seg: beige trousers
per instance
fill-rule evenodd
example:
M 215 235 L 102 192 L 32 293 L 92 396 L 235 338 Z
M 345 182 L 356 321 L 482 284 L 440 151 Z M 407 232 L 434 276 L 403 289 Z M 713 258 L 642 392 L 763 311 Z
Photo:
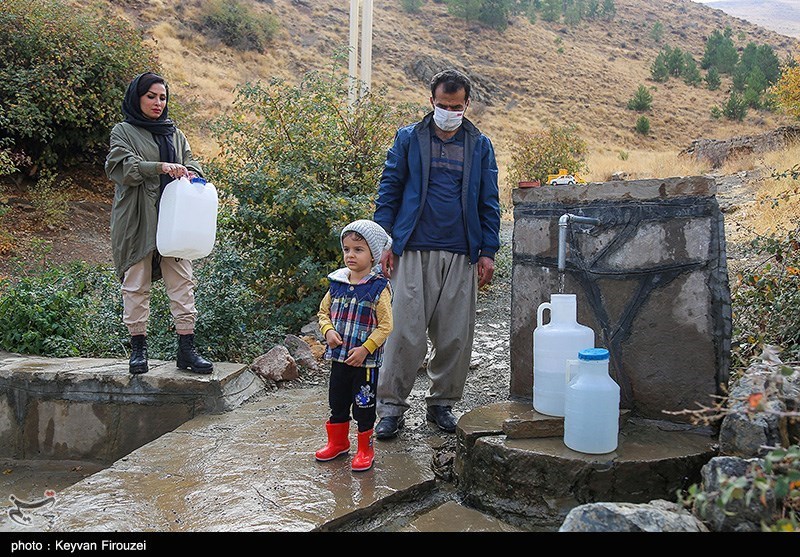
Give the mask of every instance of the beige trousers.
M 163 279 L 170 302 L 170 309 L 178 334 L 193 334 L 197 311 L 195 307 L 194 290 L 196 285 L 190 260 L 170 257 L 163 257 L 160 264 Z M 123 314 L 123 321 L 131 335 L 146 334 L 150 310 L 150 300 L 152 281 L 152 252 L 128 269 L 125 273 L 122 284 Z
M 468 256 L 442 251 L 406 251 L 399 259 L 392 276 L 394 329 L 385 343 L 383 362 L 377 388 L 378 401 L 377 412 L 379 416 L 400 416 L 409 408 L 409 397 L 417 375 L 428 352 L 428 338 L 431 346 L 427 370 L 430 385 L 425 397 L 427 405 L 453 405 L 461 399 L 469 367 L 473 343 L 477 296 L 477 268 L 469 263 Z

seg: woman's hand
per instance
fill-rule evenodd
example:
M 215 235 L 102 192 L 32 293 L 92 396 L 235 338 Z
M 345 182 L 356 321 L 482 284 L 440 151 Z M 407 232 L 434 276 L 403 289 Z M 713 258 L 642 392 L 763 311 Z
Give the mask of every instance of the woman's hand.
M 185 177 L 190 178 L 188 169 L 184 166 L 176 163 L 161 163 L 162 173 L 170 175 L 174 179 Z

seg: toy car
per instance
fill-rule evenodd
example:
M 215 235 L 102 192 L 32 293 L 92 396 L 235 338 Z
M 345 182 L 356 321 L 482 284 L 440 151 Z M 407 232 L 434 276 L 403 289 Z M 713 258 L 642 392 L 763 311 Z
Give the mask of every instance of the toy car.
M 574 176 L 569 174 L 565 174 L 567 175 L 562 175 L 554 178 L 550 180 L 549 185 L 575 185 L 577 182 Z

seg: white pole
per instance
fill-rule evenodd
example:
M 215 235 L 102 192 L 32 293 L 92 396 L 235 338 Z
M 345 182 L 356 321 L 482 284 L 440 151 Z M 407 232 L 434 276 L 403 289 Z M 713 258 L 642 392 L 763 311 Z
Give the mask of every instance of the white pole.
M 372 33 L 373 11 L 373 0 L 363 0 L 362 44 L 361 63 L 361 67 L 363 87 L 363 94 L 366 94 L 371 89 L 372 51 Z
M 354 105 L 357 98 L 358 80 L 358 34 L 359 12 L 359 0 L 350 0 L 350 19 L 349 42 L 349 74 L 350 78 L 349 97 L 350 106 Z

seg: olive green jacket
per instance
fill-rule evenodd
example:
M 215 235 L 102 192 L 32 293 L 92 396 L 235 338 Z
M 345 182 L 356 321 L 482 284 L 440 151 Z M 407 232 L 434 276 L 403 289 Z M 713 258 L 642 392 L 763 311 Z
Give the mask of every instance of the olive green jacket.
M 105 170 L 108 177 L 116 185 L 110 224 L 112 253 L 116 274 L 121 281 L 126 271 L 148 254 L 156 250 L 157 206 L 160 196 L 160 165 L 158 145 L 151 132 L 123 121 L 113 127 L 110 139 L 110 150 L 105 161 Z M 189 144 L 183 132 L 176 129 L 174 136 L 176 161 L 203 177 L 202 167 L 193 157 Z M 160 278 L 160 269 L 154 269 L 153 279 Z

